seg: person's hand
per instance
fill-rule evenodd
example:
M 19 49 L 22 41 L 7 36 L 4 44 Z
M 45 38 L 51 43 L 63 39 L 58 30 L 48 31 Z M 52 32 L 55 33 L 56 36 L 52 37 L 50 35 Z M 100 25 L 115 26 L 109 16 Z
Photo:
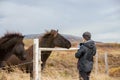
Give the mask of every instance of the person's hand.
M 79 44 L 80 46 L 84 44 L 85 43 L 81 43 Z

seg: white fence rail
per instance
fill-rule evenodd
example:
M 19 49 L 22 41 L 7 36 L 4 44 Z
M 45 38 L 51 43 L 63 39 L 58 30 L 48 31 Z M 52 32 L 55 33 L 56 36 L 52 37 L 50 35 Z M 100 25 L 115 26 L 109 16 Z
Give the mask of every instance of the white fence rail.
M 78 48 L 68 48 L 70 49 L 62 48 L 38 48 L 42 51 L 67 51 L 74 50 L 78 50 Z

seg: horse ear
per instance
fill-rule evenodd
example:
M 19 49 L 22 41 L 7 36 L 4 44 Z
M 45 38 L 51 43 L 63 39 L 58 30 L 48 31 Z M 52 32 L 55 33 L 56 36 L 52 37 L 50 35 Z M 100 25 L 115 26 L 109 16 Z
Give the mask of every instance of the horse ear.
M 55 37 L 56 37 L 58 33 L 58 29 L 57 31 L 55 30 L 51 30 L 51 34 Z
M 59 31 L 55 31 L 54 36 L 55 38 L 57 36 L 58 32 Z

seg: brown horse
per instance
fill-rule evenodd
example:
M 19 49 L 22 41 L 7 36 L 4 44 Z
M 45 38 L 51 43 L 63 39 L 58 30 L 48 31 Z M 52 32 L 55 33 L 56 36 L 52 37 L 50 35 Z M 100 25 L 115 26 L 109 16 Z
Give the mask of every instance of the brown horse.
M 7 33 L 2 37 L 0 39 L 0 67 L 4 67 L 5 65 L 4 64 L 11 55 L 13 54 L 19 58 L 21 60 L 25 60 L 26 58 L 26 52 L 24 48 L 24 45 L 23 40 L 24 36 L 23 36 L 19 33 Z
M 54 30 L 50 30 L 52 31 L 48 32 L 42 36 L 43 37 L 39 39 L 39 47 L 50 48 L 59 47 L 66 48 L 70 48 L 71 47 L 71 43 L 60 34 L 59 35 L 58 31 Z M 42 71 L 45 66 L 47 60 L 51 53 L 51 51 L 42 51 L 41 53 L 41 57 L 42 65 L 41 63 Z M 32 57 L 27 57 L 28 59 L 26 60 L 31 61 L 32 61 L 33 53 L 30 52 L 33 52 L 33 46 L 32 46 L 26 51 L 30 54 L 28 55 Z M 33 69 L 33 65 L 29 64 L 28 63 L 27 68 L 26 66 L 28 73 L 30 70 L 31 76 L 32 78 L 33 74 L 32 73 Z
M 40 41 L 39 46 L 39 47 L 43 47 L 50 48 L 48 47 L 52 48 L 56 47 L 69 48 L 71 47 L 71 43 L 61 35 L 57 32 L 59 31 L 51 30 L 51 32 L 46 33 L 42 38 Z M 42 65 L 42 69 L 45 67 L 46 61 L 50 55 L 51 53 L 51 51 L 42 51 L 41 57 Z

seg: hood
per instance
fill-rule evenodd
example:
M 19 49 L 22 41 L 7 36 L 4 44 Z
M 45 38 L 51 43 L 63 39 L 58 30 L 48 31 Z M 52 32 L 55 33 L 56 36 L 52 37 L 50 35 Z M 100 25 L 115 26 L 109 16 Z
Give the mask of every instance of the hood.
M 93 49 L 95 46 L 95 42 L 93 40 L 89 40 L 86 42 L 79 45 L 83 45 L 86 46 L 88 48 Z

